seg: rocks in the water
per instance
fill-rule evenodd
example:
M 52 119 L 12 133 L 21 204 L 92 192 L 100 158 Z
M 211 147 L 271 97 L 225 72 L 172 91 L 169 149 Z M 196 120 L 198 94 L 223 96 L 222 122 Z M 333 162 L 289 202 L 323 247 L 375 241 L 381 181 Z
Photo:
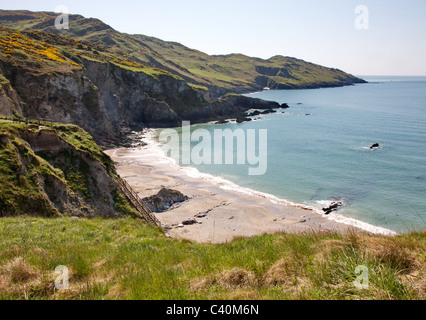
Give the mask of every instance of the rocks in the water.
M 370 148 L 371 150 L 376 149 L 380 147 L 380 144 L 377 143 L 373 144 Z
M 256 110 L 248 114 L 249 117 L 258 116 L 262 114 L 260 111 Z
M 325 214 L 327 215 L 332 214 L 330 213 L 337 211 L 341 206 L 342 208 L 343 204 L 342 202 L 333 202 L 329 207 L 325 208 L 322 209 Z
M 221 121 L 217 121 L 216 124 L 227 124 L 230 122 L 227 120 L 219 120 Z
M 280 107 L 282 109 L 289 109 L 290 107 L 287 103 L 283 103 Z
M 189 198 L 178 191 L 164 188 L 158 193 L 159 194 L 143 199 L 144 203 L 145 202 L 152 212 L 158 213 L 166 211 L 170 209 L 174 204 L 183 202 L 188 200 Z
M 263 111 L 256 110 L 248 114 L 249 117 L 253 117 L 255 116 L 271 114 L 273 113 L 277 113 L 277 111 L 273 109 L 269 108 L 270 109 L 267 109 Z M 286 108 L 282 108 L 280 109 L 284 109 Z
M 236 120 L 236 122 L 240 124 L 240 123 L 249 122 L 253 120 L 251 118 L 243 117 L 238 117 Z
M 273 113 L 277 113 L 277 111 L 273 109 L 268 109 L 266 110 L 262 112 L 261 111 L 261 115 L 265 115 Z

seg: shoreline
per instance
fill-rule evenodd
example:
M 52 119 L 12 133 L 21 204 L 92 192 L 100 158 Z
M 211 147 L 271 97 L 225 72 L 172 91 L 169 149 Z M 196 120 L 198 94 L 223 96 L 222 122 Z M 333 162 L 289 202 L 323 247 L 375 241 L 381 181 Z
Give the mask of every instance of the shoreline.
M 326 216 L 312 208 L 275 197 L 265 193 L 241 187 L 227 180 L 207 174 L 201 173 L 195 168 L 189 167 L 181 167 L 175 163 L 173 159 L 166 157 L 159 146 L 152 138 L 152 131 L 143 132 L 144 141 L 148 145 L 140 147 L 111 149 L 104 152 L 116 162 L 116 168 L 121 177 L 129 183 L 142 198 L 148 197 L 156 194 L 163 188 L 178 190 L 190 199 L 186 201 L 176 204 L 166 212 L 155 214 L 160 221 L 167 235 L 174 238 L 204 243 L 225 243 L 239 237 L 250 237 L 273 233 L 334 232 L 343 233 L 352 231 L 388 235 L 396 235 L 393 231 L 378 227 L 372 226 L 357 220 L 344 217 L 336 213 Z M 195 219 L 197 224 L 182 227 L 182 222 Z

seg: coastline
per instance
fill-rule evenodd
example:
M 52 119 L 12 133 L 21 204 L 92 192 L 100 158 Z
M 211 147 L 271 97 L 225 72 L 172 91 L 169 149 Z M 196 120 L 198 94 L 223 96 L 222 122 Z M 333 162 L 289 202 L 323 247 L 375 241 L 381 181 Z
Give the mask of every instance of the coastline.
M 369 225 L 353 219 L 348 219 L 337 214 L 325 215 L 312 208 L 277 198 L 271 195 L 241 187 L 227 180 L 201 173 L 197 169 L 190 167 L 181 167 L 175 163 L 173 159 L 166 157 L 160 147 L 152 138 L 153 131 L 144 132 L 143 141 L 148 144 L 142 147 L 113 149 L 105 151 L 115 162 L 118 173 L 136 190 L 142 199 L 156 194 L 163 188 L 178 190 L 190 199 L 184 202 L 176 204 L 166 212 L 156 214 L 168 236 L 175 238 L 193 241 L 200 243 L 225 243 L 239 237 L 250 237 L 266 234 L 272 234 L 281 232 L 290 233 L 317 232 L 368 232 L 387 235 L 394 235 L 393 231 Z M 182 227 L 182 221 L 196 219 L 197 224 Z

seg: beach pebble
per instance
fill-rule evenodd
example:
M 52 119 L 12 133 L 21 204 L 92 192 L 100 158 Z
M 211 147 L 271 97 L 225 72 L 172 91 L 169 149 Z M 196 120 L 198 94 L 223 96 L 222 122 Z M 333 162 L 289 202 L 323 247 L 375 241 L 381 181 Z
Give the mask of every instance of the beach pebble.
M 180 228 L 184 228 L 186 226 L 184 224 L 180 224 L 176 227 Z
M 300 219 L 300 223 L 306 223 L 308 221 L 306 219 L 302 219 L 301 221 Z

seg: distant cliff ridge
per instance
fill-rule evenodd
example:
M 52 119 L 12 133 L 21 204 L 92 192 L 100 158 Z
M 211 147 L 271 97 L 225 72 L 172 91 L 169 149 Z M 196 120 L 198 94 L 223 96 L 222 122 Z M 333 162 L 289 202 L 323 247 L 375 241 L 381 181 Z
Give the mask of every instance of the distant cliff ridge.
M 364 81 L 338 70 L 326 68 L 293 58 L 278 56 L 265 60 L 240 55 L 210 56 L 175 43 L 144 36 L 122 34 L 96 19 L 89 19 L 76 15 L 70 15 L 70 30 L 58 30 L 54 27 L 55 13 L 20 11 L 0 11 L 0 35 L 0 114 L 10 115 L 18 114 L 25 118 L 42 119 L 78 125 L 86 130 L 102 145 L 115 145 L 125 142 L 129 132 L 146 127 L 164 127 L 179 126 L 182 120 L 187 120 L 196 123 L 242 117 L 249 108 L 269 109 L 277 107 L 276 103 L 250 99 L 226 93 L 241 93 L 258 90 L 268 87 L 272 89 L 309 88 L 350 85 Z

